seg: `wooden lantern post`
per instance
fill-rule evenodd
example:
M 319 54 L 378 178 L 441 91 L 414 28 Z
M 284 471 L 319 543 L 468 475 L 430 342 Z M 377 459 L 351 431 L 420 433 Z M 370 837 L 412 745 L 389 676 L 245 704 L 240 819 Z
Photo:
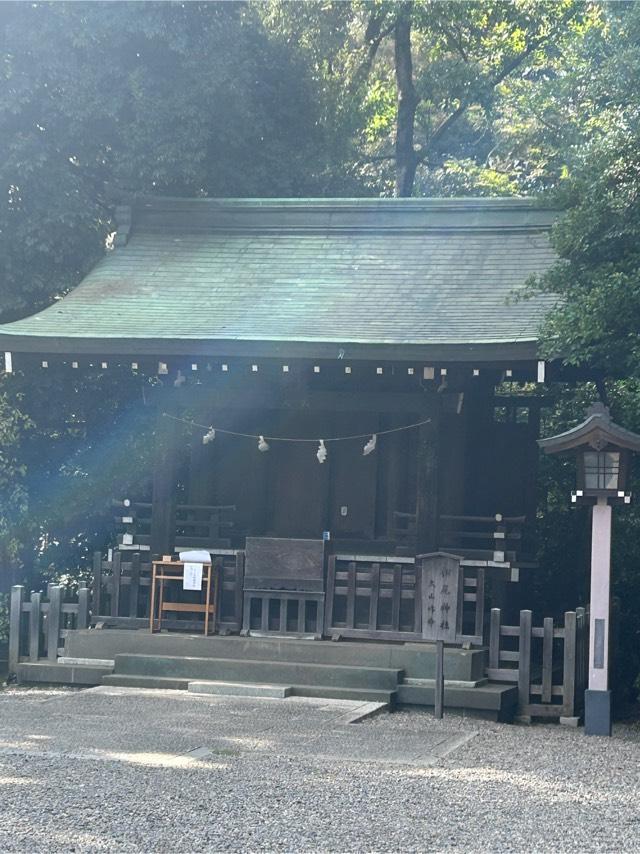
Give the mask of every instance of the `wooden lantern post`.
M 631 452 L 640 451 L 640 436 L 617 425 L 611 420 L 608 409 L 600 402 L 588 409 L 586 420 L 570 430 L 558 435 L 538 441 L 540 446 L 548 454 L 570 452 L 575 455 L 577 464 L 577 488 L 572 494 L 572 503 L 592 505 L 591 583 L 590 595 L 589 683 L 585 695 L 585 734 L 611 736 L 611 693 L 609 689 L 610 581 L 612 504 L 617 503 L 630 504 L 631 494 L 626 490 Z

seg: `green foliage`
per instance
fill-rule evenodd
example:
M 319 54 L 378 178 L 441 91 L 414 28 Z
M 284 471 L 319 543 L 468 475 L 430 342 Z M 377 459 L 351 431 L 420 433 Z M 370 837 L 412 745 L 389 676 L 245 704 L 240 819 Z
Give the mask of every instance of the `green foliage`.
M 27 508 L 27 491 L 25 481 L 27 467 L 21 453 L 21 445 L 24 436 L 33 426 L 29 418 L 22 413 L 8 398 L 6 394 L 0 393 L 0 565 L 7 566 L 15 564 L 22 543 L 18 532 L 24 526 Z
M 588 146 L 583 162 L 565 182 L 563 194 L 569 205 L 566 215 L 555 229 L 554 244 L 562 261 L 536 283 L 538 289 L 557 294 L 562 298 L 562 303 L 549 319 L 546 330 L 548 355 L 560 354 L 570 364 L 588 364 L 610 376 L 637 375 L 640 368 L 640 345 L 637 332 L 640 324 L 640 165 L 640 130 L 639 113 L 625 120 L 625 127 L 616 129 L 596 144 Z

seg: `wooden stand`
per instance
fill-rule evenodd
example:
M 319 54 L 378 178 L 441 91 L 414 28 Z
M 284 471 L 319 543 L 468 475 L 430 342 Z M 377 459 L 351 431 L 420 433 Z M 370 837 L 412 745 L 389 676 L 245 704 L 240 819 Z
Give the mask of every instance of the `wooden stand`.
M 167 611 L 171 612 L 204 613 L 204 635 L 209 634 L 209 617 L 212 617 L 212 625 L 215 631 L 215 611 L 218 598 L 218 573 L 213 571 L 212 563 L 203 563 L 203 581 L 205 592 L 205 603 L 181 603 L 164 601 L 164 586 L 167 581 L 184 583 L 184 561 L 153 561 L 152 568 L 150 614 L 150 632 L 161 631 L 163 614 Z M 159 582 L 158 615 L 156 619 L 156 591 Z

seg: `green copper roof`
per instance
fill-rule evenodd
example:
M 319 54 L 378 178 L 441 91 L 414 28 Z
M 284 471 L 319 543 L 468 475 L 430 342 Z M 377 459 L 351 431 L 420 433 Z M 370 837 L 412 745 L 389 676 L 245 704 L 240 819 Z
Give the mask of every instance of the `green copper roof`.
M 138 202 L 133 210 L 122 208 L 116 246 L 68 296 L 33 316 L 0 327 L 3 349 L 44 351 L 54 338 L 98 352 L 100 341 L 122 340 L 122 352 L 134 352 L 144 339 L 160 353 L 163 341 L 188 342 L 303 342 L 382 345 L 476 345 L 535 342 L 540 321 L 551 304 L 545 297 L 516 303 L 508 299 L 530 274 L 542 272 L 555 259 L 547 238 L 555 214 L 520 199 L 397 200 L 199 200 L 157 199 Z

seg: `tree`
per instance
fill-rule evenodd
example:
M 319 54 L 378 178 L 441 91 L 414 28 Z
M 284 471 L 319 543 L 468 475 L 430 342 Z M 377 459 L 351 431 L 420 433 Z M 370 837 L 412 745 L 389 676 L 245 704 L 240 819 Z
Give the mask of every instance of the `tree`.
M 555 181 L 553 199 L 564 211 L 551 236 L 560 261 L 543 276 L 533 280 L 532 289 L 558 295 L 557 309 L 551 313 L 545 327 L 545 353 L 550 357 L 559 356 L 570 365 L 587 365 L 612 379 L 640 374 L 640 184 L 640 99 L 637 88 L 640 77 L 640 8 L 635 4 L 609 12 L 607 37 L 601 44 L 588 81 L 589 104 L 572 123 L 566 122 L 562 133 L 573 140 L 582 139 L 582 143 L 571 146 L 560 176 Z M 572 78 L 577 97 L 586 90 L 584 65 Z M 555 129 L 549 150 L 555 147 L 562 138 Z
M 360 131 L 358 164 L 374 188 L 404 196 L 435 189 L 448 162 L 462 161 L 464 170 L 481 171 L 495 143 L 493 128 L 497 103 L 518 80 L 542 78 L 551 67 L 559 68 L 566 46 L 582 39 L 598 23 L 585 4 L 565 0 L 561 3 L 493 0 L 485 2 L 430 2 L 426 0 L 405 0 L 398 2 L 274 4 L 280 11 L 274 22 L 305 45 L 304 32 L 322 33 L 323 14 L 334 38 L 321 37 L 308 47 L 317 74 L 326 79 L 342 78 L 348 94 L 342 99 L 345 110 L 359 110 Z M 517 188 L 495 175 L 484 175 L 489 191 L 513 192 Z M 318 50 L 323 50 L 326 62 L 319 61 Z

